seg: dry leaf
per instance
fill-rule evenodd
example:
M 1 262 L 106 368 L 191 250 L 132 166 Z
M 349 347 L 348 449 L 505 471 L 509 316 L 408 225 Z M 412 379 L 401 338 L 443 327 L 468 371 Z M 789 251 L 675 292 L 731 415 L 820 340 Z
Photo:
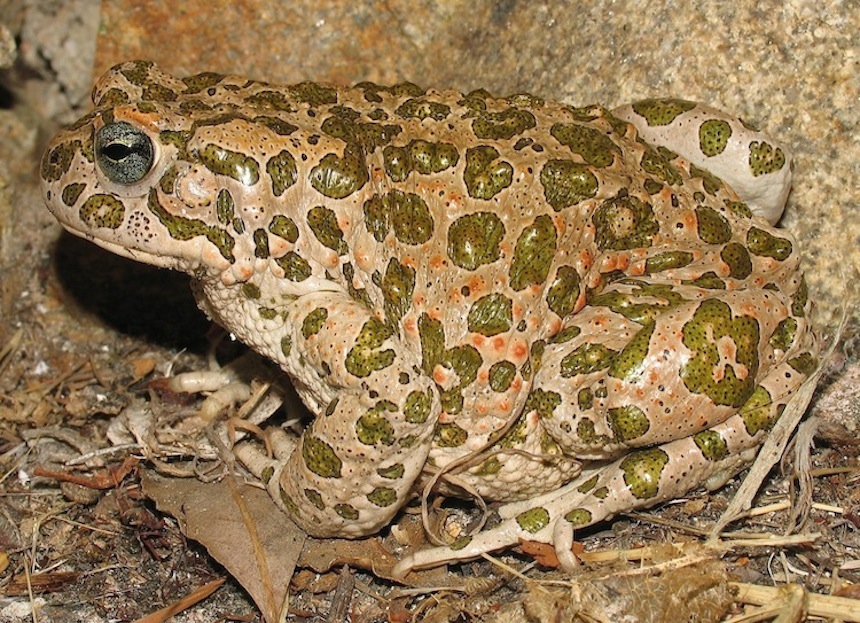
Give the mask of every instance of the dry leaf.
M 217 561 L 221 563 L 249 593 L 267 621 L 277 622 L 305 536 L 276 506 L 265 491 L 227 479 L 217 483 L 204 483 L 195 479 L 167 478 L 146 471 L 142 478 L 143 492 L 155 501 L 158 508 L 178 519 L 182 530 L 189 537 L 201 543 Z

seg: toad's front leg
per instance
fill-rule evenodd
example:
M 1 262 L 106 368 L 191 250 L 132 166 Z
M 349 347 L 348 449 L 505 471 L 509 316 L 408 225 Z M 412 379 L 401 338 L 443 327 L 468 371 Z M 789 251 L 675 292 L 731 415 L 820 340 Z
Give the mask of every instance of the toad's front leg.
M 317 415 L 289 457 L 278 465 L 267 486 L 275 501 L 308 533 L 322 537 L 357 537 L 369 535 L 388 523 L 404 502 L 427 459 L 431 436 L 440 408 L 431 380 L 420 373 L 420 359 L 406 349 L 392 330 L 346 294 L 335 292 L 318 292 L 300 297 L 288 307 L 286 320 L 292 334 L 283 344 L 288 369 L 302 398 Z

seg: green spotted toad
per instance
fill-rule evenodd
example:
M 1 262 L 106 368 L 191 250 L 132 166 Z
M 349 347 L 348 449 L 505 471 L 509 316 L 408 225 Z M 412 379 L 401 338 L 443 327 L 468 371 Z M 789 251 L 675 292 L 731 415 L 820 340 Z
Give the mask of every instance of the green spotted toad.
M 314 536 L 362 537 L 385 526 L 427 477 L 444 469 L 447 483 L 501 502 L 501 525 L 404 560 L 399 571 L 474 556 L 526 540 L 554 543 L 563 564 L 575 564 L 570 551 L 573 529 L 683 495 L 692 488 L 724 479 L 746 462 L 816 362 L 818 352 L 796 242 L 775 227 L 788 191 L 791 161 L 785 148 L 731 116 L 683 100 L 648 100 L 610 112 L 600 106 L 571 107 L 523 93 L 497 99 L 483 90 L 464 94 L 403 84 L 387 87 L 365 82 L 348 88 L 306 82 L 283 87 L 211 72 L 177 79 L 148 62 L 127 62 L 107 72 L 93 90 L 95 110 L 56 136 L 41 163 L 45 203 L 66 229 L 120 255 L 189 273 L 199 305 L 212 319 L 285 370 L 315 418 L 291 454 L 273 462 L 263 473 L 275 502 Z

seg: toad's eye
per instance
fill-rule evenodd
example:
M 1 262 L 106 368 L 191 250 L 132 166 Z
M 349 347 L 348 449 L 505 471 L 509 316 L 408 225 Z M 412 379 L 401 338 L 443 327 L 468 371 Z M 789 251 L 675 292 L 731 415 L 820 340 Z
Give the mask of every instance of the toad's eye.
M 145 133 L 126 122 L 116 122 L 104 126 L 97 133 L 95 137 L 95 155 L 98 166 L 108 179 L 116 183 L 126 185 L 134 184 L 144 178 L 151 169 L 154 161 L 154 151 L 152 141 Z

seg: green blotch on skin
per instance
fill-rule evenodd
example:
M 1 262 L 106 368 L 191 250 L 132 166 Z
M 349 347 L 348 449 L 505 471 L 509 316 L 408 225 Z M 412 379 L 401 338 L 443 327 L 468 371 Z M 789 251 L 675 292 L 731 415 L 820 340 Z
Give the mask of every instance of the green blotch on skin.
M 595 239 L 599 250 L 623 250 L 648 247 L 652 246 L 652 236 L 659 231 L 659 226 L 654 215 L 652 206 L 634 197 L 626 195 L 620 195 L 612 199 L 605 201 L 596 209 L 592 218 L 596 231 Z
M 781 321 L 770 338 L 769 342 L 772 347 L 779 350 L 786 351 L 791 347 L 795 339 L 797 330 L 797 322 L 793 317 L 789 317 Z
M 397 463 L 388 467 L 380 468 L 377 469 L 377 474 L 384 478 L 391 480 L 396 480 L 402 478 L 405 472 L 405 466 L 401 463 Z
M 451 111 L 450 106 L 441 102 L 437 102 L 421 98 L 411 98 L 402 103 L 396 110 L 395 113 L 404 118 L 427 119 L 431 119 L 435 121 L 442 121 L 450 115 Z
M 484 296 L 473 304 L 469 311 L 467 320 L 469 331 L 477 333 L 490 337 L 510 330 L 512 321 L 512 302 L 510 298 L 498 293 Z
M 589 492 L 595 488 L 599 480 L 599 475 L 594 475 L 586 481 L 577 487 L 577 491 L 584 494 Z
M 232 178 L 246 186 L 253 186 L 259 181 L 259 165 L 252 157 L 242 153 L 229 150 L 213 144 L 208 144 L 198 151 L 197 156 L 204 166 L 214 173 Z
M 500 217 L 491 212 L 476 212 L 461 217 L 449 226 L 447 248 L 448 256 L 455 265 L 466 270 L 475 270 L 480 266 L 494 262 L 500 258 L 500 244 L 505 234 L 505 228 Z
M 697 222 L 697 229 L 699 237 L 705 242 L 711 244 L 723 244 L 730 241 L 732 236 L 732 230 L 728 220 L 712 208 L 705 206 L 700 206 L 696 208 Z
M 692 164 L 690 166 L 690 171 L 691 177 L 700 178 L 705 192 L 713 196 L 724 186 L 723 181 L 705 169 L 696 166 Z M 703 201 L 704 197 L 700 200 Z
M 706 459 L 713 462 L 721 460 L 728 456 L 728 447 L 726 442 L 720 434 L 710 430 L 698 432 L 693 437 L 694 442 Z
M 516 521 L 523 530 L 533 534 L 538 532 L 549 524 L 550 518 L 549 512 L 545 509 L 541 507 L 537 507 L 525 511 L 516 516 Z
M 752 262 L 748 251 L 742 244 L 735 242 L 731 242 L 723 248 L 720 254 L 721 259 L 730 267 L 730 277 L 741 280 L 747 278 L 752 272 Z
M 412 305 L 412 298 L 415 285 L 415 269 L 400 263 L 395 258 L 391 258 L 389 262 L 381 284 L 386 322 L 392 330 Z
M 327 154 L 321 159 L 320 163 L 312 168 L 309 176 L 312 187 L 325 196 L 334 199 L 342 199 L 360 190 L 369 181 L 369 176 L 363 153 L 360 146 L 354 143 L 347 143 L 344 149 L 342 158 L 332 153 Z
M 434 444 L 438 447 L 449 448 L 462 446 L 468 440 L 468 432 L 454 423 L 438 423 L 434 435 Z
M 503 466 L 500 460 L 494 456 L 485 461 L 475 470 L 474 474 L 478 476 L 491 476 L 497 474 L 501 471 Z
M 325 510 L 325 504 L 321 495 L 318 491 L 309 488 L 304 490 L 305 496 L 310 502 L 313 506 L 322 511 Z
M 79 216 L 81 220 L 87 227 L 94 228 L 100 228 L 117 229 L 123 224 L 125 208 L 122 202 L 110 195 L 102 194 L 97 194 L 89 197 L 81 207 L 79 211 Z
M 280 136 L 287 136 L 295 132 L 298 128 L 297 126 L 275 117 L 261 115 L 253 118 L 253 121 L 262 125 Z
M 67 173 L 75 157 L 76 147 L 80 147 L 80 141 L 65 143 L 61 143 L 48 152 L 42 160 L 42 165 L 40 171 L 43 180 L 47 182 L 55 182 Z
M 154 64 L 152 61 L 147 61 L 139 60 L 130 62 L 114 68 L 119 70 L 120 73 L 132 84 L 136 86 L 144 86 L 145 82 L 149 79 L 149 73 Z
M 747 432 L 751 437 L 763 430 L 769 430 L 776 420 L 772 416 L 773 399 L 769 392 L 761 386 L 757 386 L 748 399 L 739 411 Z
M 129 95 L 120 89 L 115 87 L 113 87 L 104 92 L 95 105 L 98 107 L 112 107 L 128 103 L 129 101 Z M 73 127 L 69 129 L 77 129 Z
M 693 260 L 693 253 L 682 251 L 668 251 L 652 256 L 646 260 L 646 273 L 651 274 L 662 272 L 667 270 L 681 268 L 690 264 Z
M 363 305 L 370 310 L 373 306 L 366 288 L 357 288 L 354 284 L 355 269 L 351 263 L 347 262 L 342 265 L 342 270 L 350 297 Z
M 683 283 L 687 285 L 693 285 L 704 289 L 721 290 L 726 290 L 726 284 L 714 271 L 708 271 L 697 278 L 692 280 L 684 280 Z
M 614 434 L 616 440 L 620 442 L 625 443 L 636 439 L 642 436 L 649 430 L 650 426 L 649 420 L 646 414 L 640 408 L 632 405 L 608 409 L 607 421 Z
M 756 255 L 770 257 L 779 261 L 787 259 L 792 254 L 792 244 L 788 239 L 777 237 L 766 231 L 757 227 L 751 227 L 747 234 L 747 247 L 749 251 Z
M 568 326 L 560 331 L 549 339 L 549 343 L 556 344 L 565 343 L 577 337 L 581 333 L 581 329 L 576 326 Z
M 291 218 L 281 215 L 274 215 L 270 223 L 268 229 L 271 233 L 291 243 L 295 243 L 299 236 L 299 232 L 295 223 Z
M 515 136 L 535 127 L 536 123 L 534 115 L 528 111 L 515 108 L 510 108 L 501 112 L 491 113 L 484 113 L 474 119 L 472 123 L 472 127 L 476 137 L 480 139 L 503 140 L 508 140 Z
M 441 362 L 444 352 L 444 330 L 440 321 L 433 319 L 427 314 L 423 313 L 419 318 L 418 327 L 419 337 L 422 353 L 422 369 L 427 375 L 431 375 L 435 366 Z
M 404 147 L 388 146 L 383 150 L 384 168 L 391 179 L 396 182 L 406 181 L 410 173 L 415 172 L 424 175 L 439 173 L 455 166 L 459 160 L 459 152 L 453 144 L 431 142 L 419 139 L 413 139 Z
M 561 395 L 557 392 L 549 391 L 537 388 L 532 390 L 529 395 L 523 408 L 523 413 L 528 413 L 533 410 L 537 412 L 540 418 L 545 419 L 551 418 L 556 407 L 560 405 L 562 401 Z
M 393 334 L 392 330 L 376 318 L 372 316 L 363 326 L 353 346 L 347 354 L 345 365 L 348 372 L 356 377 L 363 378 L 368 376 L 373 372 L 381 370 L 389 366 L 394 362 L 395 354 L 393 349 L 379 350 L 380 346 Z
M 654 322 L 660 314 L 684 301 L 680 293 L 671 286 L 664 284 L 645 284 L 641 282 L 630 280 L 625 281 L 636 285 L 633 292 L 614 291 L 590 297 L 589 303 L 594 306 L 605 306 L 634 322 L 644 325 Z
M 62 191 L 62 198 L 64 205 L 71 206 L 75 204 L 83 191 L 86 187 L 86 184 L 78 183 L 73 183 L 64 187 Z
M 442 392 L 440 396 L 443 409 L 450 414 L 459 413 L 463 407 L 463 401 L 462 390 L 477 379 L 477 372 L 483 362 L 481 355 L 473 345 L 464 345 L 447 349 L 444 353 L 440 363 L 445 367 L 454 370 L 459 380 L 458 384 Z
M 584 200 L 592 198 L 596 195 L 599 185 L 598 180 L 587 165 L 569 160 L 554 159 L 547 161 L 540 173 L 540 182 L 543 187 L 546 200 L 557 212 L 569 207 Z
M 177 166 L 171 166 L 162 176 L 159 181 L 159 186 L 164 194 L 171 195 L 175 193 L 175 185 L 178 174 Z
M 302 456 L 305 464 L 308 469 L 319 476 L 325 478 L 341 478 L 342 461 L 337 456 L 332 447 L 329 444 L 306 432 L 302 439 Z
M 592 390 L 589 388 L 581 388 L 577 394 L 577 405 L 581 411 L 585 411 L 591 409 L 593 405 L 594 396 Z
M 280 340 L 280 345 L 281 351 L 284 357 L 285 358 L 289 357 L 291 351 L 292 345 L 292 338 L 289 336 L 285 336 Z
M 159 220 L 166 229 L 171 238 L 182 241 L 186 241 L 198 236 L 204 236 L 217 248 L 223 257 L 231 263 L 236 262 L 232 253 L 235 243 L 234 239 L 223 229 L 211 226 L 198 219 L 193 219 L 172 215 L 159 203 L 156 189 L 151 189 L 148 196 L 148 208 Z
M 754 177 L 769 174 L 778 171 L 784 167 L 786 163 L 786 159 L 782 150 L 762 141 L 754 141 L 750 143 L 749 167 Z
M 272 320 L 276 318 L 278 314 L 277 310 L 267 307 L 258 307 L 258 313 L 261 319 L 266 320 Z
M 266 170 L 272 181 L 272 191 L 275 196 L 280 196 L 297 181 L 297 168 L 296 163 L 292 155 L 287 150 L 282 150 L 280 153 L 269 159 L 266 165 Z
M 337 104 L 338 96 L 336 89 L 329 86 L 307 81 L 287 86 L 291 96 L 297 101 L 309 104 L 314 107 Z
M 365 226 L 378 242 L 382 242 L 387 236 L 389 228 L 393 228 L 395 238 L 402 243 L 412 245 L 422 244 L 430 240 L 434 231 L 434 221 L 426 202 L 416 194 L 395 190 L 383 195 L 375 195 L 364 203 Z
M 281 488 L 279 488 L 279 491 L 281 502 L 288 513 L 297 516 L 301 514 L 298 506 L 286 492 Z
M 684 344 L 694 354 L 681 371 L 681 376 L 687 388 L 694 393 L 703 393 L 717 404 L 739 408 L 744 404 L 753 392 L 759 364 L 758 349 L 760 335 L 758 322 L 754 317 L 742 315 L 734 318 L 730 306 L 720 300 L 710 299 L 702 302 L 689 322 L 685 324 L 682 331 Z M 734 362 L 723 361 L 718 346 L 719 342 L 726 339 L 733 341 L 735 351 Z
M 680 115 L 696 107 L 696 103 L 678 99 L 667 99 L 649 99 L 643 100 L 632 105 L 634 112 L 645 119 L 647 124 L 652 127 L 657 126 L 669 125 Z
M 344 235 L 338 224 L 336 215 L 334 211 L 324 206 L 316 206 L 308 211 L 307 216 L 307 221 L 310 228 L 321 244 L 333 250 L 339 255 L 343 255 L 348 251 L 348 247 L 344 239 Z
M 457 551 L 463 549 L 472 542 L 472 536 L 462 536 L 455 539 L 448 547 L 453 551 Z
M 565 265 L 559 267 L 553 282 L 548 290 L 547 299 L 548 306 L 559 316 L 564 317 L 573 311 L 579 294 L 580 277 L 576 270 L 570 266 Z
M 546 280 L 557 250 L 557 232 L 551 218 L 546 215 L 539 215 L 532 224 L 523 229 L 517 241 L 509 270 L 510 286 L 514 291 L 520 291 L 531 285 L 542 285 Z
M 752 212 L 748 206 L 743 201 L 724 200 L 724 203 L 729 210 L 736 216 L 747 219 L 752 218 Z
M 265 259 L 269 257 L 269 252 L 268 237 L 264 229 L 258 229 L 253 232 L 252 237 L 254 241 L 255 250 L 254 252 L 256 258 Z
M 676 155 L 663 149 L 655 149 L 649 145 L 646 148 L 640 163 L 643 170 L 669 185 L 678 185 L 682 183 L 682 178 L 678 170 L 671 162 Z
M 476 199 L 488 200 L 506 188 L 510 186 L 513 180 L 513 168 L 511 164 L 503 160 L 499 160 L 499 152 L 493 147 L 486 145 L 480 145 L 466 150 L 466 163 L 463 176 L 469 196 Z
M 491 366 L 489 372 L 489 384 L 492 390 L 500 393 L 508 390 L 516 375 L 516 366 L 510 361 L 504 360 L 496 363 Z
M 351 505 L 347 504 L 337 504 L 334 508 L 335 512 L 344 519 L 348 521 L 357 521 L 359 517 L 359 512 L 356 508 Z
M 243 295 L 247 298 L 252 300 L 259 299 L 261 295 L 261 290 L 257 285 L 252 283 L 247 282 L 242 285 L 241 291 Z
M 638 499 L 645 500 L 655 497 L 659 492 L 659 482 L 661 474 L 669 462 L 669 456 L 665 451 L 659 448 L 652 448 L 645 450 L 635 451 L 623 459 L 619 466 L 624 474 L 624 481 L 633 496 Z
M 809 353 L 802 353 L 802 354 L 789 360 L 788 363 L 794 370 L 804 375 L 811 375 L 817 367 L 818 363 L 816 358 Z
M 718 119 L 712 119 L 701 124 L 698 132 L 700 149 L 705 155 L 710 157 L 718 155 L 725 151 L 728 141 L 732 134 L 732 130 L 730 124 L 724 120 Z
M 291 251 L 280 258 L 276 258 L 275 262 L 284 270 L 286 278 L 292 281 L 299 282 L 303 281 L 311 276 L 312 270 L 308 262 L 296 253 Z
M 356 435 L 361 443 L 372 446 L 377 444 L 392 445 L 395 440 L 394 427 L 386 414 L 397 412 L 397 407 L 389 401 L 380 401 L 359 418 L 355 425 Z
M 581 374 L 587 374 L 607 368 L 611 365 L 617 352 L 598 343 L 584 343 L 564 357 L 561 362 L 561 377 L 568 378 Z
M 405 193 L 395 190 L 385 196 L 382 201 L 386 201 L 390 211 L 390 218 L 395 237 L 399 241 L 405 244 L 414 245 L 422 244 L 430 240 L 434 231 L 434 221 L 429 209 L 424 200 L 415 193 Z
M 383 487 L 376 487 L 367 497 L 368 501 L 377 506 L 382 508 L 390 506 L 397 502 L 397 495 L 394 489 Z
M 186 86 L 184 93 L 189 95 L 198 93 L 209 88 L 215 86 L 221 82 L 225 76 L 221 74 L 210 72 L 203 72 L 198 74 L 182 78 L 181 80 Z
M 216 216 L 219 222 L 223 225 L 229 225 L 235 217 L 235 204 L 231 193 L 227 189 L 223 189 L 218 192 L 216 203 Z
M 371 153 L 380 147 L 387 144 L 403 130 L 399 125 L 381 124 L 370 122 L 358 122 L 357 118 L 361 115 L 356 111 L 346 107 L 336 107 L 329 110 L 336 115 L 328 118 L 323 122 L 321 128 L 324 133 L 349 143 L 357 144 L 365 154 Z
M 267 90 L 258 92 L 244 98 L 244 104 L 249 107 L 257 109 L 281 111 L 286 112 L 295 112 L 296 107 L 292 102 L 288 101 L 284 94 L 276 91 Z
M 629 383 L 633 383 L 640 379 L 645 369 L 645 359 L 649 350 L 650 340 L 656 325 L 651 322 L 642 327 L 614 358 L 608 370 L 609 376 L 623 380 Z
M 791 297 L 792 303 L 791 310 L 793 316 L 802 317 L 805 315 L 805 309 L 808 299 L 808 287 L 806 283 L 805 278 L 801 277 L 801 281 L 797 289 Z
M 431 412 L 432 401 L 430 396 L 426 393 L 415 390 L 408 395 L 403 409 L 405 418 L 408 423 L 418 424 L 426 422 Z
M 318 307 L 308 314 L 303 321 L 302 326 L 302 333 L 304 338 L 306 339 L 318 333 L 323 327 L 328 317 L 328 310 L 322 307 Z
M 564 515 L 565 520 L 569 522 L 574 528 L 588 526 L 592 521 L 592 516 L 591 512 L 583 508 L 578 508 L 570 511 Z
M 560 143 L 568 147 L 573 153 L 577 154 L 589 165 L 600 168 L 607 167 L 612 164 L 616 156 L 621 156 L 621 150 L 606 134 L 592 127 L 575 123 L 555 123 L 550 130 L 551 134 Z

